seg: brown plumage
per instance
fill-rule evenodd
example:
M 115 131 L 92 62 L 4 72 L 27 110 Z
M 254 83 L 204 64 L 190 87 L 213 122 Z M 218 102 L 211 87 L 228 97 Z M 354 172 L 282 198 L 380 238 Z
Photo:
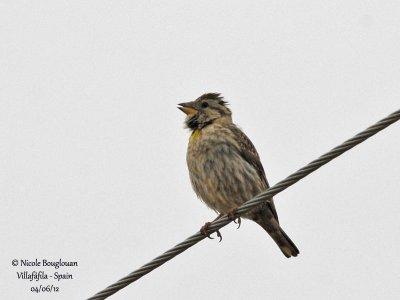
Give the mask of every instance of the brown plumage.
M 180 109 L 187 114 L 186 126 L 192 130 L 187 153 L 187 162 L 192 186 L 197 195 L 211 208 L 220 214 L 227 213 L 231 211 L 269 187 L 267 179 L 257 151 L 250 140 L 232 121 L 232 114 L 223 98 L 218 93 L 209 93 L 203 95 L 194 101 L 180 104 Z M 277 213 L 272 198 L 270 203 L 259 206 L 243 216 L 254 221 L 264 228 L 280 248 L 286 257 L 297 256 L 300 252 L 280 226 Z

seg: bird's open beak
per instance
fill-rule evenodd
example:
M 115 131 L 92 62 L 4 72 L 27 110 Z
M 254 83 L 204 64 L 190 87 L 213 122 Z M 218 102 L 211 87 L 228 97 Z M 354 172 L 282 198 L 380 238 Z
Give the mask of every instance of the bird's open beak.
M 194 102 L 185 102 L 187 103 L 182 103 L 178 104 L 178 108 L 182 111 L 187 115 L 193 115 L 197 113 L 198 111 L 198 110 L 194 108 Z

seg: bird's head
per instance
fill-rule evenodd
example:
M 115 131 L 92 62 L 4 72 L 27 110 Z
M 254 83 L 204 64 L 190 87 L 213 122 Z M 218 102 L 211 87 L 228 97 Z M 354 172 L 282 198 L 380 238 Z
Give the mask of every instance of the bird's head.
M 219 93 L 206 93 L 201 96 L 194 101 L 183 103 L 178 104 L 178 108 L 182 111 L 187 115 L 185 122 L 186 126 L 192 130 L 201 129 L 210 124 L 214 122 L 223 122 L 221 121 L 231 122 L 231 110 L 227 107 L 227 103 Z

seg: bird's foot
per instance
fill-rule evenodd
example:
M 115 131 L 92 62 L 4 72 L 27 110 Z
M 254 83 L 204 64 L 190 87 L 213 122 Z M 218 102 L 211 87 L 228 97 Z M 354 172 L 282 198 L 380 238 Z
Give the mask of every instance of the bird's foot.
M 241 225 L 241 217 L 239 216 L 237 216 L 237 209 L 235 208 L 236 209 L 232 209 L 227 213 L 228 219 L 232 221 L 236 224 L 238 224 L 237 230 L 238 229 L 239 229 Z
M 211 224 L 211 222 L 207 222 L 201 227 L 200 232 L 200 233 L 210 239 L 214 239 L 215 238 L 211 237 L 211 233 L 209 233 L 209 228 Z M 218 239 L 219 237 L 219 242 L 223 241 L 222 240 L 222 236 L 219 230 L 217 230 L 216 232 L 217 234 Z

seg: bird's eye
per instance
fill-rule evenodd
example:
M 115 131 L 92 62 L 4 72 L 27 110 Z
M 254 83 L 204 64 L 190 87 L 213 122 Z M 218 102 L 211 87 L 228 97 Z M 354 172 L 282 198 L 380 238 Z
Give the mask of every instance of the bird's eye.
M 209 106 L 207 102 L 203 102 L 201 105 L 202 108 L 207 108 Z

